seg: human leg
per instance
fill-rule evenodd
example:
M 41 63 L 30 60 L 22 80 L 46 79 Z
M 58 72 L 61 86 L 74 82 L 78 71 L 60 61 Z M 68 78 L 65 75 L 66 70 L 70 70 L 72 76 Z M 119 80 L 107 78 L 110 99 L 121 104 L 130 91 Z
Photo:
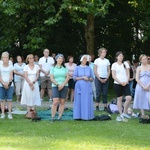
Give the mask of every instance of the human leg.
M 58 120 L 61 118 L 64 111 L 65 105 L 65 98 L 67 94 L 68 88 L 66 85 L 60 92 L 59 95 L 60 99 L 59 97 L 60 102 L 59 109 L 59 115 Z
M 107 95 L 108 89 L 109 81 L 106 81 L 106 82 L 102 84 L 102 90 L 103 100 L 104 108 L 107 108 Z
M 96 110 L 99 110 L 100 97 L 101 91 L 101 82 L 97 79 L 99 78 L 95 77 L 95 81 L 96 93 Z
M 59 113 L 58 119 L 61 118 L 64 111 L 65 105 L 65 99 L 62 99 L 61 97 L 60 101 L 59 110 L 58 109 Z

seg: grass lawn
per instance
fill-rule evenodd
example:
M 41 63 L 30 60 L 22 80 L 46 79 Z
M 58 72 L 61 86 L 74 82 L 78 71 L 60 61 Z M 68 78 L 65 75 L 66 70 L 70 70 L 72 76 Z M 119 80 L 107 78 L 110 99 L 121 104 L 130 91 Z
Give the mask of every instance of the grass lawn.
M 28 150 L 32 149 L 39 150 L 81 150 L 150 150 L 150 124 L 140 124 L 138 119 L 132 119 L 127 122 L 119 122 L 115 121 L 116 115 L 112 115 L 112 120 L 110 121 L 64 121 L 51 123 L 50 121 L 31 122 L 31 120 L 25 119 L 23 115 L 13 115 L 14 119 L 13 120 L 3 119 L 0 120 L 0 150 Z M 102 111 L 95 114 L 105 113 Z

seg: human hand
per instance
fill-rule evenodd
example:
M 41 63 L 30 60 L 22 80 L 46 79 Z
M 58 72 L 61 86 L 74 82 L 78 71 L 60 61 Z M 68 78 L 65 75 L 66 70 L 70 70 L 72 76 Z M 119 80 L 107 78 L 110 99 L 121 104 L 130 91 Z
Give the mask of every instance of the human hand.
M 64 87 L 64 85 L 63 84 L 59 84 L 58 87 L 58 91 L 61 91 Z

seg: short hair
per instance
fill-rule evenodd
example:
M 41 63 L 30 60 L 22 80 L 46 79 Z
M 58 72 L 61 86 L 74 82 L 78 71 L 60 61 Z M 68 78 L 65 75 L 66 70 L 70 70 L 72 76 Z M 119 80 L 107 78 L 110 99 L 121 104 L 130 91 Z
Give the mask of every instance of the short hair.
M 143 57 L 147 57 L 145 54 L 141 54 L 139 58 L 140 63 Z
M 29 63 L 28 59 L 29 61 L 29 57 L 33 56 L 33 58 L 34 58 L 33 54 L 28 54 L 26 58 L 26 63 Z
M 103 47 L 98 50 L 98 54 L 102 53 L 102 52 L 104 49 L 107 53 L 108 50 L 105 48 Z
M 6 51 L 2 53 L 1 58 L 5 57 L 3 56 L 8 56 L 9 58 L 9 53 Z

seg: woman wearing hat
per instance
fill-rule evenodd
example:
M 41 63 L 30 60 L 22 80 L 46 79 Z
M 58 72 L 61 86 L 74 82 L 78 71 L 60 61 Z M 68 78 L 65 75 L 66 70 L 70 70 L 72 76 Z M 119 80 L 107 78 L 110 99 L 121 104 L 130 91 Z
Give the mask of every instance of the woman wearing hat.
M 92 70 L 88 65 L 89 55 L 83 55 L 82 57 L 81 55 L 80 61 L 78 65 L 75 69 L 74 73 L 73 78 L 76 82 L 75 86 L 74 99 L 73 116 L 74 119 L 90 120 L 94 118 L 93 101 L 93 97 L 92 86 L 91 82 L 93 81 L 94 77 Z
M 60 121 L 63 113 L 64 112 L 65 102 L 66 97 L 68 89 L 68 82 L 69 78 L 68 69 L 65 67 L 64 62 L 64 56 L 62 54 L 58 54 L 55 58 L 55 63 L 50 72 L 50 78 L 52 82 L 52 95 L 53 99 L 52 110 L 52 116 L 51 120 L 53 121 L 55 120 L 55 116 L 58 104 L 59 104 L 59 115 L 57 120 Z

